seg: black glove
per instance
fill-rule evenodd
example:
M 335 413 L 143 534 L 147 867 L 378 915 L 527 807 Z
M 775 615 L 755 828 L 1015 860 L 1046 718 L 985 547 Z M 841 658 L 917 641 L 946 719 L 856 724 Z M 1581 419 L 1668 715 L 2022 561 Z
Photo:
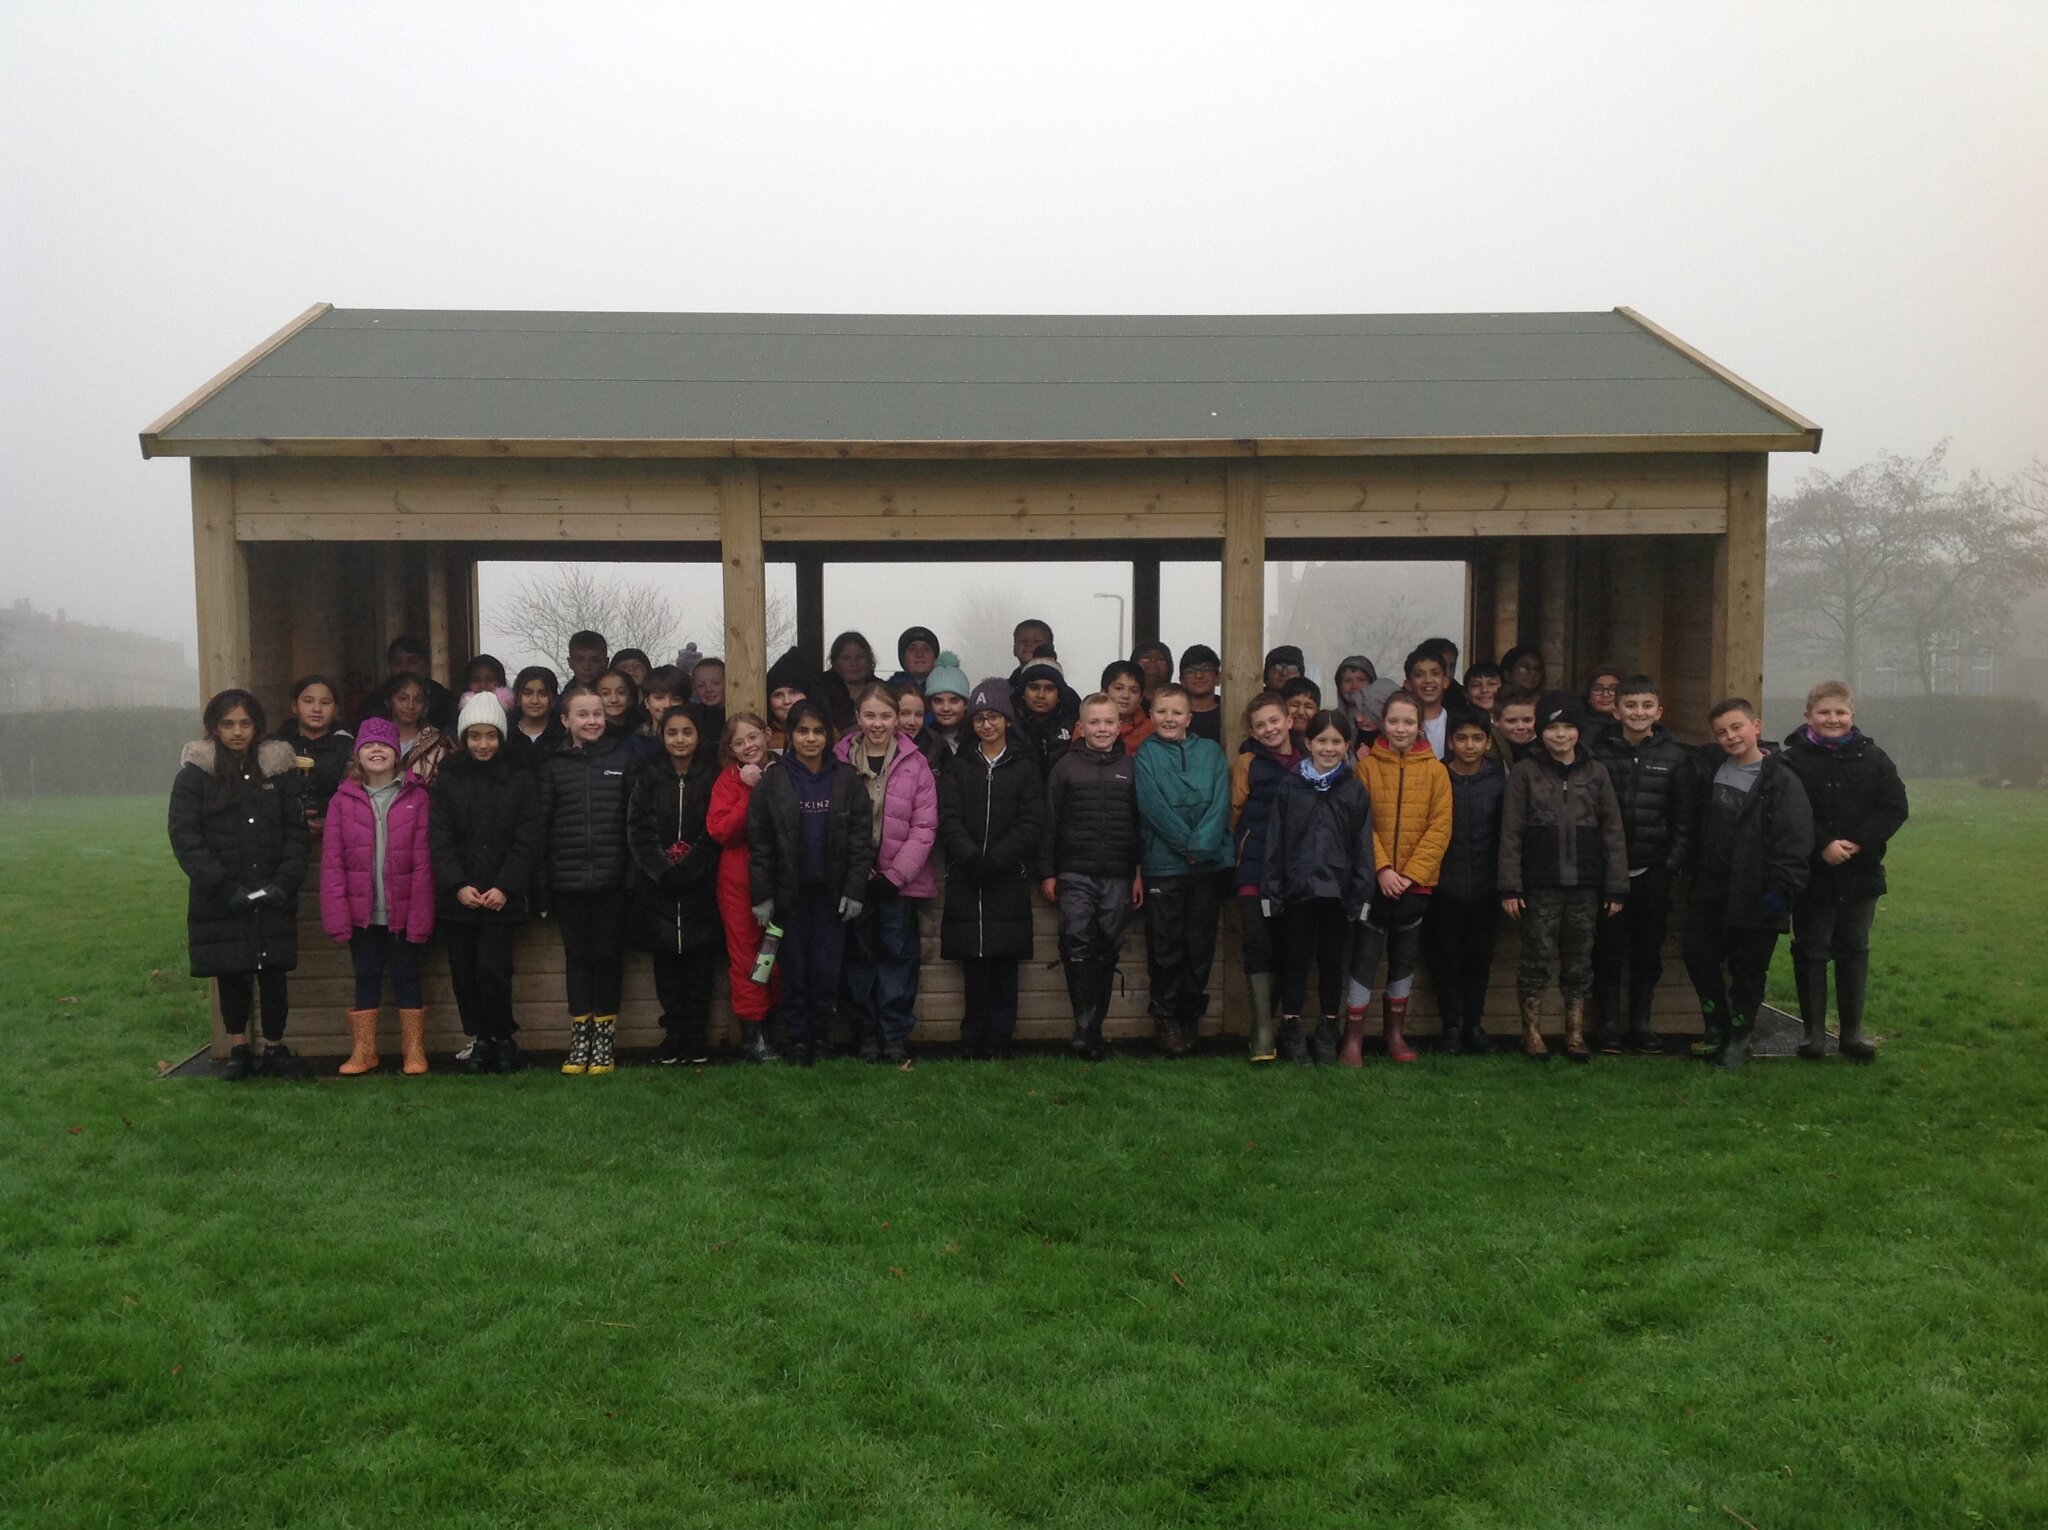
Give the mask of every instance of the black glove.
M 251 889 L 236 882 L 226 887 L 222 894 L 227 905 L 232 909 L 246 909 Z
M 278 884 L 270 883 L 263 889 L 266 895 L 265 901 L 280 904 L 286 901 L 288 895 Z
M 898 896 L 898 889 L 884 874 L 876 873 L 870 876 L 867 886 L 866 903 L 870 905 L 886 902 Z

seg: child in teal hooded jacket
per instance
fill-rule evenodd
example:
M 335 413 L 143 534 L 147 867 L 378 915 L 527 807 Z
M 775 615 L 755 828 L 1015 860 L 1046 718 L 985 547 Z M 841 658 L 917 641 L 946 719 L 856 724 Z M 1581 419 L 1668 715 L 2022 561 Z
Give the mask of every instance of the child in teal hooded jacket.
M 1235 857 L 1229 829 L 1230 783 L 1226 758 L 1216 742 L 1191 735 L 1192 705 L 1184 688 L 1167 683 L 1154 692 L 1151 717 L 1154 730 L 1138 747 L 1135 770 L 1150 986 L 1150 1011 L 1157 1023 L 1160 1049 L 1167 1056 L 1182 1056 L 1192 1048 L 1208 1005 L 1207 990 L 1214 958 L 1220 904 Z

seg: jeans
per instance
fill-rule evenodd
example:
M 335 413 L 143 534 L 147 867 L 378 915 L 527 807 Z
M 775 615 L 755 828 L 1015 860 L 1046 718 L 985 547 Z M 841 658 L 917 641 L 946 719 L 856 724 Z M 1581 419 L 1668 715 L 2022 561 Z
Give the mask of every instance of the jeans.
M 1725 888 L 1697 878 L 1688 902 L 1682 937 L 1683 958 L 1705 1016 L 1710 1020 L 1738 1017 L 1752 1021 L 1764 995 L 1768 970 L 1779 937 L 1776 931 L 1731 927 L 1726 922 Z
M 1438 891 L 1432 894 L 1422 930 L 1424 950 L 1444 1027 L 1480 1030 L 1501 910 L 1495 898 L 1458 899 Z
M 850 928 L 845 957 L 845 974 L 848 991 L 863 1036 L 877 1037 L 887 1047 L 906 1043 L 917 1021 L 914 1008 L 919 988 L 921 945 L 918 902 L 894 894 L 869 904 Z
M 231 1036 L 247 1033 L 252 1011 L 252 985 L 260 1002 L 262 1035 L 266 1041 L 277 1042 L 283 1038 L 288 1014 L 287 973 L 280 969 L 265 968 L 253 973 L 222 974 L 216 978 L 218 1000 L 225 1031 Z
M 513 953 L 518 927 L 510 922 L 447 922 L 441 925 L 455 1000 L 464 1032 L 494 1040 L 510 1038 L 517 1029 L 512 1002 Z
M 782 983 L 780 1011 L 787 1040 L 791 1046 L 828 1042 L 846 946 L 847 929 L 838 912 L 839 894 L 822 884 L 806 884 L 800 887 L 796 907 L 788 913 L 777 961 Z
M 395 935 L 384 925 L 372 925 L 354 930 L 349 941 L 355 980 L 355 1010 L 373 1010 L 382 1006 L 384 979 L 388 975 L 399 1009 L 422 1009 L 423 1002 L 416 947 L 401 935 Z
M 1373 984 L 1383 951 L 1387 961 L 1386 996 L 1401 1001 L 1411 994 L 1419 953 L 1422 927 L 1432 895 L 1412 889 L 1393 901 L 1376 894 L 1355 931 L 1347 997 L 1349 1005 L 1360 1008 L 1370 1005 Z
M 571 1017 L 617 1016 L 622 994 L 628 896 L 621 888 L 592 893 L 557 892 L 554 896 L 555 913 L 561 929 L 565 957 L 568 1006 Z
M 1012 957 L 965 958 L 961 963 L 965 996 L 962 1040 L 968 1044 L 977 1039 L 988 1045 L 1005 1045 L 1013 1038 L 1018 1012 L 1018 987 L 1019 959 Z
M 1207 989 L 1214 963 L 1222 887 L 1214 873 L 1146 879 L 1144 904 L 1151 1014 L 1157 1019 L 1178 1025 L 1197 1026 L 1208 1009 Z
M 1590 887 L 1530 889 L 1523 894 L 1524 908 L 1521 920 L 1521 950 L 1517 974 L 1517 995 L 1524 1000 L 1539 997 L 1548 985 L 1553 967 L 1557 970 L 1560 990 L 1566 1001 L 1583 1001 L 1590 997 L 1593 980 L 1592 955 L 1597 923 L 1601 912 L 1599 889 Z
M 1311 969 L 1317 973 L 1322 1015 L 1334 1017 L 1344 1013 L 1351 924 L 1341 899 L 1311 899 L 1288 906 L 1280 917 L 1279 1007 L 1282 1015 L 1293 1017 L 1303 1015 Z
M 1625 972 L 1630 985 L 1654 987 L 1663 976 L 1662 950 L 1670 922 L 1671 891 L 1670 876 L 1660 867 L 1651 867 L 1630 878 L 1629 895 L 1621 914 L 1598 919 L 1593 958 L 1596 985 L 1604 990 L 1619 984 Z
M 723 952 L 717 947 L 680 953 L 658 948 L 652 954 L 653 980 L 662 1010 L 661 1023 L 667 1033 L 695 1052 L 701 1052 L 707 1047 L 709 1015 L 715 971 Z

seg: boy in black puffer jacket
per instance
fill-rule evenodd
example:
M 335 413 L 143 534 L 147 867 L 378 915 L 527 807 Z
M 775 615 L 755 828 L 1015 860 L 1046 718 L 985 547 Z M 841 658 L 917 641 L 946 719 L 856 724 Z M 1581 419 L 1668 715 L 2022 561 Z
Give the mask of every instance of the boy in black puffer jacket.
M 1661 694 L 1654 678 L 1637 673 L 1617 682 L 1617 719 L 1598 728 L 1592 741 L 1593 756 L 1607 769 L 1620 803 L 1629 861 L 1630 892 L 1622 914 L 1599 922 L 1594 951 L 1594 996 L 1598 1025 L 1594 1043 L 1601 1052 L 1621 1053 L 1625 1042 L 1646 1055 L 1662 1050 L 1651 1020 L 1655 991 L 1662 975 L 1662 949 L 1668 930 L 1673 881 L 1686 867 L 1690 850 L 1695 773 L 1691 751 L 1661 725 Z M 1620 992 L 1625 971 L 1628 982 L 1628 1003 L 1625 1023 Z
M 473 1037 L 467 1061 L 471 1073 L 515 1071 L 518 1066 L 512 991 L 514 941 L 530 910 L 529 889 L 542 838 L 535 773 L 514 761 L 506 745 L 510 725 L 496 696 L 482 691 L 464 697 L 458 720 L 461 749 L 435 774 L 428 830 L 438 891 L 436 926 L 444 936 L 451 981 L 463 1029 Z
M 1423 946 L 1441 1018 L 1443 1052 L 1484 1054 L 1490 1049 L 1482 1018 L 1500 915 L 1498 895 L 1498 846 L 1507 780 L 1506 770 L 1492 756 L 1493 732 L 1489 716 L 1476 707 L 1454 710 L 1447 720 L 1448 770 L 1453 808 L 1452 834 L 1423 924 Z
M 1075 1021 L 1070 1050 L 1093 1061 L 1103 1055 L 1102 1027 L 1111 994 L 1118 957 L 1133 909 L 1142 905 L 1142 882 L 1138 875 L 1140 849 L 1134 766 L 1120 739 L 1117 703 L 1099 692 L 1080 703 L 1078 740 L 1054 761 L 1048 778 L 1045 826 L 1038 860 L 1042 893 L 1059 907 L 1059 947 Z
M 1854 693 L 1840 681 L 1823 681 L 1808 693 L 1804 724 L 1786 739 L 1784 759 L 1806 790 L 1814 818 L 1814 848 L 1806 888 L 1794 902 L 1792 955 L 1805 1036 L 1798 1055 L 1813 1061 L 1824 1057 L 1829 963 L 1834 963 L 1840 1055 L 1854 1061 L 1873 1061 L 1877 1049 L 1862 1035 L 1870 934 L 1878 900 L 1888 890 L 1883 862 L 1888 843 L 1908 819 L 1907 793 L 1892 760 L 1854 725 Z
M 1761 717 L 1747 699 L 1731 698 L 1714 706 L 1709 720 L 1719 754 L 1699 757 L 1696 784 L 1695 872 L 1684 923 L 1683 956 L 1701 1005 L 1707 1033 L 1694 1054 L 1732 1069 L 1743 1062 L 1779 934 L 1788 929 L 1792 904 L 1806 885 L 1813 832 L 1811 812 L 1803 786 L 1780 753 L 1763 751 Z

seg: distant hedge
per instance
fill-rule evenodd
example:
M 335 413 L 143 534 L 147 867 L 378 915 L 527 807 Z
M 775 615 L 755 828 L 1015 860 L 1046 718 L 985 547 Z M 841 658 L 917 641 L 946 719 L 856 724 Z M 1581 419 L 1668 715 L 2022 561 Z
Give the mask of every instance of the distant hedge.
M 2023 787 L 2039 784 L 2048 769 L 2048 716 L 2037 702 L 2012 698 L 1924 696 L 1857 698 L 1856 723 L 1879 743 L 1907 777 L 1962 777 L 2006 781 Z M 1765 715 L 1770 735 L 1783 739 L 1804 712 L 1802 698 L 1765 699 Z
M 168 791 L 182 746 L 201 734 L 197 708 L 119 708 L 0 714 L 0 798 L 22 801 L 31 797 Z

